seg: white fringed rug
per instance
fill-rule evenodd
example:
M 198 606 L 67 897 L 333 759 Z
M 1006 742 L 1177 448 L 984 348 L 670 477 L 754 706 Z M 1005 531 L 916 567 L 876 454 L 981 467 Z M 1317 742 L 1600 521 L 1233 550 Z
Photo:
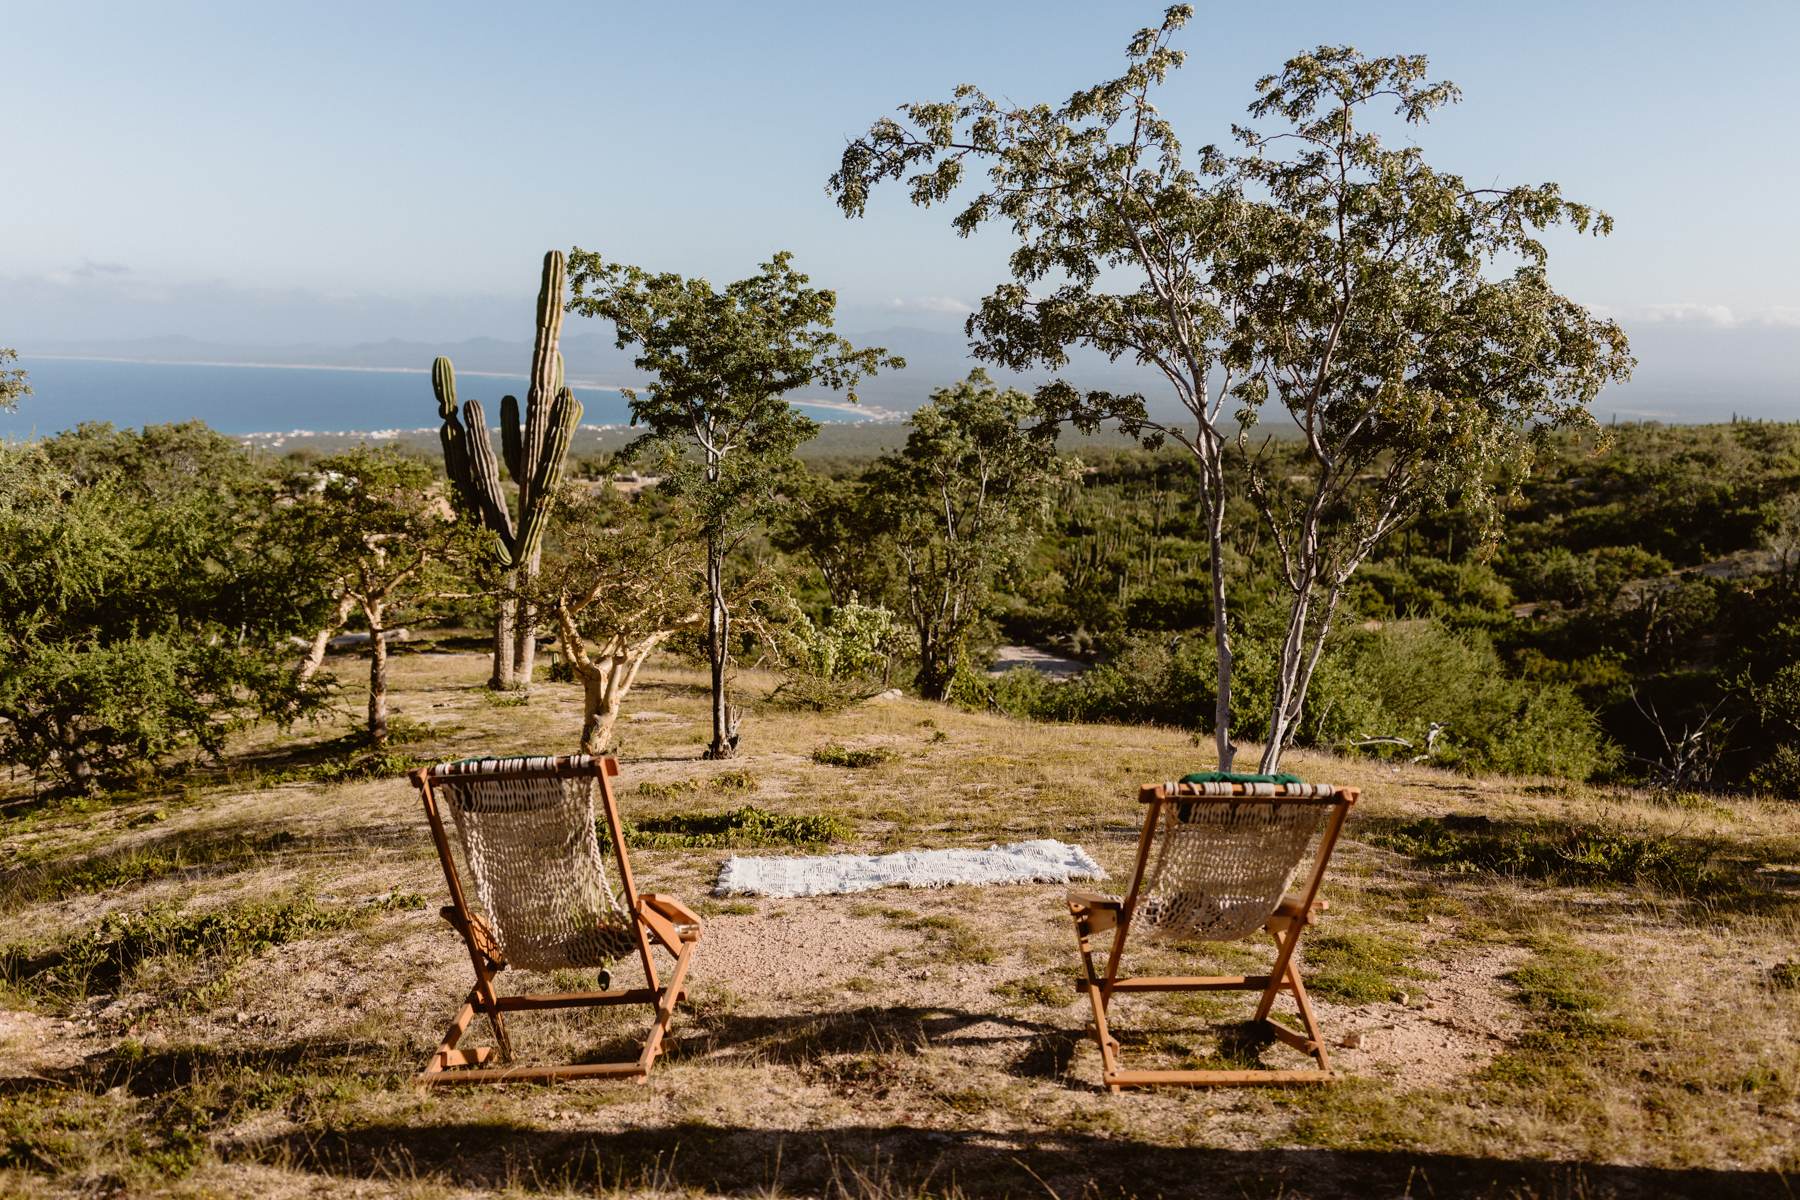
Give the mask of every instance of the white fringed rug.
M 986 848 L 908 851 L 879 855 L 835 855 L 812 857 L 731 857 L 723 865 L 713 893 L 719 896 L 791 897 L 855 893 L 890 886 L 921 888 L 971 884 L 1061 883 L 1106 879 L 1105 871 L 1084 849 L 1052 839 L 1042 839 Z

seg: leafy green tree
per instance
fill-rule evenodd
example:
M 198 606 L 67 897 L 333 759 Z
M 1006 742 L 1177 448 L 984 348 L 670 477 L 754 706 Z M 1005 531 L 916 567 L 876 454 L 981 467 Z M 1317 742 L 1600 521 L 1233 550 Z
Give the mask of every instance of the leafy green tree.
M 359 447 L 321 459 L 289 479 L 284 513 L 288 536 L 317 566 L 319 582 L 331 603 L 333 616 L 315 632 L 311 652 L 298 673 L 303 680 L 312 674 L 328 640 L 355 610 L 368 625 L 370 669 L 367 730 L 372 745 L 385 745 L 389 735 L 389 640 L 407 614 L 441 586 L 439 567 L 469 530 L 459 524 L 433 467 L 395 449 Z
M 1275 128 L 1234 127 L 1235 153 L 1207 145 L 1191 156 L 1149 96 L 1185 58 L 1169 41 L 1193 13 L 1180 4 L 1130 42 L 1125 74 L 1076 93 L 1060 105 L 1003 105 L 965 84 L 946 102 L 907 105 L 848 146 L 829 185 L 846 215 L 862 215 L 875 185 L 904 179 L 916 204 L 943 203 L 959 191 L 968 162 L 987 165 L 987 180 L 954 219 L 961 235 L 1000 220 L 1016 238 L 1009 281 L 996 287 L 967 322 L 976 353 L 1008 367 L 1063 366 L 1073 345 L 1156 368 L 1193 423 L 1179 430 L 1152 419 L 1141 396 L 1048 384 L 1041 394 L 1086 427 L 1113 416 L 1129 431 L 1173 436 L 1195 456 L 1209 544 L 1217 673 L 1214 729 L 1221 769 L 1233 767 L 1231 627 L 1226 594 L 1228 479 L 1240 479 L 1260 510 L 1290 599 L 1261 769 L 1274 770 L 1292 737 L 1349 577 L 1386 535 L 1423 509 L 1455 500 L 1491 511 L 1496 477 L 1520 466 L 1533 437 L 1547 427 L 1590 420 L 1586 404 L 1632 365 L 1622 331 L 1549 288 L 1541 230 L 1559 223 L 1604 234 L 1611 220 L 1562 196 L 1554 184 L 1483 190 L 1427 165 L 1417 147 L 1390 149 L 1369 125 L 1370 108 L 1385 104 L 1408 126 L 1459 96 L 1451 83 L 1426 83 L 1423 57 L 1366 58 L 1350 48 L 1321 47 L 1259 81 L 1250 116 Z M 1251 434 L 1271 406 L 1305 442 L 1310 460 L 1299 478 L 1269 470 L 1269 442 Z
M 892 567 L 881 538 L 882 515 L 878 497 L 871 496 L 867 478 L 834 478 L 807 471 L 793 477 L 781 516 L 772 531 L 772 542 L 783 552 L 803 556 L 819 574 L 834 609 L 883 596 L 892 582 Z
M 15 411 L 18 401 L 32 392 L 26 371 L 21 368 L 11 368 L 6 365 L 18 359 L 16 351 L 0 346 L 0 411 Z
M 928 699 L 943 699 L 962 665 L 970 633 L 990 614 L 995 583 L 1029 551 L 1045 520 L 1052 486 L 1070 476 L 1073 462 L 1055 453 L 1056 423 L 1035 398 L 1015 389 L 1000 390 L 979 368 L 955 386 L 938 390 L 911 418 L 911 429 L 903 451 L 885 456 L 869 471 L 870 496 L 878 499 L 889 541 L 902 568 L 908 612 L 918 639 L 920 693 Z
M 237 444 L 192 423 L 133 431 L 92 424 L 33 445 L 0 445 L 0 759 L 21 764 L 51 786 L 90 790 L 143 777 L 183 750 L 218 754 L 231 731 L 256 718 L 295 719 L 323 700 L 322 689 L 295 680 L 288 640 L 318 616 L 305 598 L 304 574 L 273 533 L 273 488 L 259 465 Z
M 645 501 L 626 498 L 606 483 L 594 491 L 567 484 L 559 501 L 560 520 L 536 585 L 533 605 L 556 622 L 562 649 L 584 688 L 581 752 L 595 755 L 608 749 L 621 707 L 647 657 L 677 634 L 705 627 L 707 607 L 703 541 L 678 514 L 658 519 Z
M 712 681 L 712 739 L 707 755 L 724 759 L 735 752 L 737 720 L 727 696 L 733 614 L 729 600 L 728 561 L 781 505 L 787 481 L 797 468 L 794 450 L 817 432 L 816 424 L 792 407 L 788 397 L 801 388 L 818 387 L 854 393 L 858 380 L 882 368 L 904 365 L 878 348 L 858 349 L 833 331 L 836 293 L 810 287 L 808 277 L 792 269 L 790 253 L 779 252 L 754 275 L 716 291 L 709 282 L 605 261 L 599 254 L 576 249 L 570 255 L 572 290 L 569 311 L 612 321 L 620 348 L 637 347 L 636 367 L 654 376 L 647 388 L 625 390 L 634 418 L 650 431 L 633 446 L 638 456 L 660 455 L 668 473 L 661 487 L 693 506 L 704 538 L 708 601 L 707 642 Z

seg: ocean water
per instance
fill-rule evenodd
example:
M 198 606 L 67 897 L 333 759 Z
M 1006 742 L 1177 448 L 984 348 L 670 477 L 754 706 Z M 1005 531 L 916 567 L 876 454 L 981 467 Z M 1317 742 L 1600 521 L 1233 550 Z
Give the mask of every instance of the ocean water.
M 55 433 L 89 421 L 106 421 L 122 428 L 198 419 L 221 432 L 232 434 L 299 431 L 344 432 L 435 429 L 439 422 L 428 370 L 385 370 L 38 358 L 22 356 L 15 365 L 27 369 L 32 392 L 13 413 L 0 412 L 0 436 L 27 438 Z M 524 397 L 529 385 L 526 377 L 458 373 L 458 397 L 480 399 L 491 422 L 498 420 L 500 397 L 508 393 Z M 625 425 L 631 420 L 627 402 L 618 391 L 584 387 L 572 384 L 584 408 L 582 425 Z M 799 404 L 810 415 L 821 421 L 857 420 L 857 414 Z

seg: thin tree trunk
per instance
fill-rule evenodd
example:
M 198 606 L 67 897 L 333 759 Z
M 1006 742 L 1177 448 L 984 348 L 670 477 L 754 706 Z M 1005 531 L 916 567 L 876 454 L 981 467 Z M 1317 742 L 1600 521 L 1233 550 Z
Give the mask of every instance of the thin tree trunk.
M 514 633 L 512 687 L 528 688 L 533 682 L 538 621 L 539 614 L 533 605 L 521 597 L 516 603 L 516 627 Z M 518 590 L 521 596 L 529 594 L 539 572 L 541 559 L 541 547 L 535 549 L 529 560 L 520 566 L 517 573 Z
M 488 687 L 495 690 L 506 690 L 514 686 L 514 635 L 517 605 L 512 590 L 516 577 L 510 573 L 502 579 L 501 592 L 497 600 L 494 633 L 493 667 Z
M 1208 529 L 1217 686 L 1214 717 L 1217 770 L 1230 773 L 1234 766 L 1237 747 L 1231 737 L 1232 711 L 1232 687 L 1234 660 L 1228 625 L 1223 533 L 1225 501 L 1218 439 L 1207 440 L 1207 450 L 1202 456 L 1203 513 Z
M 312 643 L 297 672 L 297 681 L 304 683 L 310 680 L 321 667 L 331 638 L 345 623 L 356 604 L 356 599 L 348 594 L 339 598 L 332 619 L 315 634 Z
M 604 686 L 606 673 L 598 667 L 578 667 L 584 687 L 584 718 L 581 739 L 581 753 L 591 755 L 600 754 L 610 733 L 617 709 L 615 705 L 608 705 Z
M 1295 616 L 1290 619 L 1289 640 L 1293 642 L 1294 656 L 1291 672 L 1287 667 L 1287 647 L 1284 643 L 1284 673 L 1272 707 L 1271 736 L 1263 754 L 1261 769 L 1262 773 L 1274 773 L 1279 767 L 1281 759 L 1299 725 L 1310 684 L 1323 653 L 1350 570 L 1336 576 L 1331 589 L 1321 602 L 1317 625 L 1308 643 L 1304 627 L 1307 618 L 1298 600 L 1295 606 Z M 1310 602 L 1304 606 L 1307 612 L 1313 611 Z
M 378 747 L 386 744 L 389 734 L 387 693 L 388 689 L 388 654 L 382 626 L 383 605 L 364 606 L 370 627 L 370 690 L 368 706 L 368 730 L 371 742 Z
M 711 674 L 713 739 L 706 754 L 709 759 L 731 758 L 735 752 L 735 739 L 731 726 L 731 715 L 726 692 L 729 649 L 730 622 L 723 587 L 724 549 L 715 539 L 709 539 L 707 573 L 709 593 L 708 643 Z

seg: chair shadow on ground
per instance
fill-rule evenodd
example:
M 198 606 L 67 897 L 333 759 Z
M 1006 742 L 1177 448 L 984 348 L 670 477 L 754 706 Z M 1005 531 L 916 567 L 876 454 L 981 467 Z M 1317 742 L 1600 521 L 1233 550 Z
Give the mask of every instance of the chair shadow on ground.
M 698 1190 L 729 1196 L 795 1194 L 861 1197 L 924 1192 L 977 1198 L 1011 1196 L 1213 1195 L 1301 1200 L 1310 1197 L 1530 1197 L 1604 1200 L 1658 1197 L 1792 1197 L 1790 1185 L 1775 1173 L 1495 1159 L 1399 1151 L 1243 1150 L 1161 1145 L 1127 1138 L 1044 1130 L 1010 1134 L 974 1129 L 931 1130 L 909 1125 L 856 1124 L 802 1131 L 691 1124 L 640 1127 L 603 1132 L 521 1130 L 516 1124 L 453 1120 L 436 1124 L 379 1124 L 350 1129 L 300 1132 L 238 1143 L 222 1150 L 227 1160 L 267 1162 L 341 1182 L 408 1180 L 456 1189 L 507 1188 L 527 1192 L 650 1188 L 675 1192 Z
M 739 1057 L 783 1065 L 804 1065 L 823 1057 L 845 1054 L 916 1053 L 930 1046 L 971 1048 L 1015 1042 L 1024 1044 L 1062 1031 L 1053 1023 L 994 1012 L 979 1012 L 947 1007 L 866 1005 L 858 1007 L 772 1015 L 696 1014 L 692 1023 L 673 1032 L 680 1040 L 679 1057 L 690 1060 L 704 1056 Z
M 1103 1090 L 1097 1077 L 1070 1073 L 1080 1046 L 1092 1039 L 1077 1017 L 1060 1011 L 1038 1019 L 1012 1014 L 940 1006 L 873 1006 L 776 1015 L 694 1014 L 685 1024 L 679 1015 L 665 1049 L 666 1061 L 704 1069 L 707 1061 L 782 1065 L 833 1077 L 837 1069 L 829 1061 L 844 1056 L 913 1055 L 930 1048 L 970 1052 L 997 1051 L 1006 1056 L 999 1069 L 1012 1078 L 1052 1082 L 1098 1095 Z M 1168 1030 L 1151 1033 L 1128 1029 L 1117 1034 L 1128 1049 L 1151 1047 L 1160 1054 L 1215 1059 L 1214 1066 L 1253 1067 L 1263 1052 L 1277 1047 L 1259 1022 L 1192 1020 L 1179 1041 L 1171 1042 Z M 632 1031 L 611 1031 L 576 1061 L 609 1061 L 630 1050 Z
M 325 1186 L 409 1181 L 456 1189 L 508 1189 L 518 1193 L 621 1190 L 704 1191 L 730 1196 L 791 1194 L 863 1197 L 923 1193 L 984 1198 L 1010 1196 L 1220 1195 L 1252 1198 L 1429 1197 L 1478 1196 L 1498 1200 L 1634 1200 L 1652 1197 L 1793 1198 L 1799 1189 L 1775 1172 L 1664 1168 L 1492 1158 L 1387 1150 L 1247 1150 L 1161 1144 L 1128 1136 L 1036 1129 L 933 1128 L 930 1113 L 908 1124 L 864 1123 L 800 1131 L 684 1122 L 595 1131 L 522 1128 L 512 1117 L 476 1120 L 477 1101 L 452 1092 L 408 1121 L 381 1121 L 338 1128 L 310 1127 L 214 1143 L 222 1160 L 268 1164 L 313 1176 Z M 1038 1077 L 1063 1074 L 1080 1035 L 1042 1022 L 938 1008 L 867 1009 L 839 1013 L 722 1019 L 696 1036 L 688 1054 L 739 1048 L 783 1062 L 815 1061 L 821 1056 L 1017 1038 L 1024 1047 L 1011 1072 Z M 37 1093 L 53 1105 L 61 1088 L 119 1088 L 151 1098 L 230 1073 L 405 1076 L 392 1045 L 320 1036 L 270 1048 L 184 1048 L 95 1056 L 82 1065 L 0 1088 L 4 1094 Z M 1134 1098 L 1094 1095 L 1091 1102 L 1112 1127 Z M 991 1035 L 976 1028 L 997 1022 L 1005 1031 Z

